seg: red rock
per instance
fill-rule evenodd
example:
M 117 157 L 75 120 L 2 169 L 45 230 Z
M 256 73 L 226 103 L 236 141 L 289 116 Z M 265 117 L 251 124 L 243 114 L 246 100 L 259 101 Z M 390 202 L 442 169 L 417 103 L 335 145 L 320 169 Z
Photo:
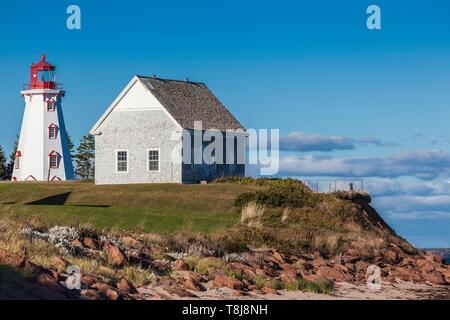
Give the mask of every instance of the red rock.
M 213 281 L 213 287 L 216 288 L 226 287 L 231 289 L 238 290 L 243 290 L 244 286 L 243 282 L 239 280 L 229 276 L 217 276 Z
M 431 272 L 435 270 L 434 264 L 435 264 L 434 260 L 430 261 L 430 259 L 418 259 L 416 262 L 417 265 L 422 271 L 427 272 Z
M 123 267 L 123 266 L 128 264 L 128 262 L 125 256 L 120 249 L 120 248 L 112 244 L 108 244 L 104 246 L 103 250 L 107 258 L 110 263 L 117 267 Z
M 425 280 L 433 284 L 440 285 L 444 285 L 447 283 L 442 273 L 437 271 L 429 273 L 428 273 L 424 275 Z
M 97 291 L 91 289 L 81 290 L 81 295 L 94 300 L 101 300 L 101 297 Z
M 111 300 L 117 300 L 121 298 L 121 295 L 114 289 L 109 285 L 105 283 L 97 283 L 93 285 L 92 284 L 91 288 L 96 289 Z
M 267 276 L 266 272 L 262 269 L 259 268 L 255 270 L 255 272 L 258 276 L 262 277 L 266 277 Z
M 281 270 L 288 271 L 295 271 L 295 269 L 293 265 L 285 263 L 286 264 L 280 264 L 279 266 Z
M 295 270 L 291 270 L 289 271 L 280 271 L 279 276 L 281 281 L 285 282 L 289 282 L 297 279 L 297 273 Z
M 248 294 L 242 291 L 234 291 L 232 295 L 238 297 L 246 296 Z
M 348 256 L 354 257 L 359 256 L 359 250 L 354 249 L 350 248 L 352 249 L 348 249 L 347 252 Z
M 415 266 L 416 264 L 416 260 L 410 257 L 406 257 L 408 258 L 403 259 L 400 265 L 403 266 Z
M 327 263 L 323 258 L 319 257 L 317 258 L 312 261 L 311 262 L 312 265 L 316 268 L 323 266 L 327 266 Z
M 278 268 L 279 262 L 280 261 L 276 260 L 273 256 L 266 256 L 264 259 L 267 265 L 269 265 L 269 266 L 274 268 Z
M 251 291 L 257 290 L 261 288 L 257 285 L 250 285 L 249 287 L 248 285 L 248 290 Z
M 438 263 L 439 264 L 443 264 L 444 262 L 444 260 L 442 256 L 434 256 L 434 262 Z
M 196 291 L 206 291 L 206 288 L 200 283 L 194 279 L 190 277 L 186 279 L 183 285 L 184 289 Z
M 128 236 L 123 236 L 122 238 L 122 242 L 128 247 L 138 248 L 142 247 L 142 244 L 137 240 L 132 237 Z
M 264 287 L 260 289 L 262 293 L 266 294 L 270 294 L 279 295 L 278 291 L 272 288 L 268 287 Z
M 450 283 L 450 269 L 447 267 L 445 271 L 443 273 L 445 280 L 449 285 Z
M 154 260 L 156 261 L 152 261 L 151 266 L 154 270 L 160 273 L 164 273 L 168 271 L 169 270 L 169 266 L 164 261 L 158 260 Z
M 117 286 L 117 288 L 128 293 L 132 294 L 137 293 L 135 286 L 124 278 L 120 279 L 116 286 Z
M 351 263 L 345 263 L 344 265 L 348 270 L 352 270 L 352 271 L 356 270 L 356 265 Z
M 355 264 L 356 262 L 361 261 L 361 257 L 359 256 L 346 256 L 346 258 L 344 258 L 344 261 L 347 263 Z
M 350 281 L 351 277 L 346 275 L 345 273 L 339 270 L 326 266 L 320 266 L 317 271 L 317 275 L 318 275 L 330 281 L 337 282 L 341 282 Z
M 247 268 L 248 268 L 248 266 L 242 263 L 238 262 L 232 262 L 228 265 L 234 270 L 243 271 Z
M 274 251 L 272 257 L 276 260 L 278 264 L 284 264 L 286 263 L 284 258 L 276 251 Z
M 109 299 L 114 300 L 119 300 L 119 298 L 121 298 L 120 294 L 115 290 L 111 288 L 108 288 L 106 292 L 106 295 Z
M 21 268 L 25 266 L 26 262 L 26 260 L 18 255 L 17 255 L 6 250 L 4 250 L 0 248 L 0 264 L 4 264 L 12 266 L 17 268 Z
M 356 271 L 359 272 L 364 272 L 364 273 L 366 272 L 368 267 L 369 267 L 369 263 L 368 263 L 364 261 L 359 261 L 354 264 L 354 266 Z
M 98 250 L 99 246 L 96 240 L 89 237 L 85 237 L 83 240 L 83 245 L 88 248 L 94 250 Z
M 45 286 L 53 290 L 60 292 L 65 292 L 66 290 L 60 283 L 47 273 L 40 273 L 36 278 L 36 283 L 38 283 L 40 285 Z
M 61 271 L 66 271 L 66 267 L 68 264 L 66 260 L 60 257 L 54 257 L 53 260 L 52 266 L 58 271 L 63 272 Z
M 402 267 L 398 267 L 400 268 L 396 268 L 395 273 L 397 277 L 404 281 L 412 282 L 415 283 L 423 281 L 423 277 L 422 274 L 414 270 L 409 269 Z
M 180 259 L 178 260 L 176 260 L 173 264 L 173 270 L 178 271 L 185 271 L 189 270 L 189 266 L 188 265 L 184 260 Z
M 77 240 L 72 241 L 72 243 L 75 247 L 82 248 L 83 248 L 83 244 L 80 240 L 76 239 Z
M 248 277 L 250 278 L 254 278 L 256 276 L 256 272 L 254 268 L 249 267 L 245 269 L 244 269 L 243 273 Z
M 111 288 L 111 286 L 105 283 L 97 282 L 99 283 L 96 283 L 92 285 L 91 284 L 91 288 L 95 289 L 99 291 L 104 294 L 106 293 L 107 289 Z
M 182 297 L 189 298 L 193 298 L 197 297 L 197 296 L 190 292 L 182 288 L 181 288 L 174 286 L 164 286 L 161 288 L 171 295 L 175 295 L 184 298 Z
M 296 268 L 300 268 L 304 267 L 304 265 L 308 262 L 304 259 L 300 258 L 296 260 L 293 266 Z
M 96 283 L 98 283 L 99 280 L 98 277 L 97 277 L 90 275 L 85 275 L 81 277 L 81 283 L 87 286 L 90 286 Z
M 384 257 L 388 262 L 388 263 L 396 265 L 399 261 L 399 257 L 398 254 L 395 250 L 389 249 L 384 253 Z
M 56 271 L 52 271 L 52 277 L 57 281 L 59 281 L 60 277 L 61 277 L 60 273 Z

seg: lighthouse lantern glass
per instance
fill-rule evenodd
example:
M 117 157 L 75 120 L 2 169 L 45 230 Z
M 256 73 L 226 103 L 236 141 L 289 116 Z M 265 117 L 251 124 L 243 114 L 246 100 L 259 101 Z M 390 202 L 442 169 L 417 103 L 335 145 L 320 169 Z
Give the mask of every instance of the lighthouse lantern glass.
M 53 70 L 39 70 L 38 73 L 38 81 L 45 82 L 55 82 L 55 75 Z

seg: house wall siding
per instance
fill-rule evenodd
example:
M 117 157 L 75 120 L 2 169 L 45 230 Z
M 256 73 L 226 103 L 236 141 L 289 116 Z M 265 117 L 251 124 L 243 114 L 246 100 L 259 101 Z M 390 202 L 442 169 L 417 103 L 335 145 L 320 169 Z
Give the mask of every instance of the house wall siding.
M 176 134 L 178 128 L 163 110 L 134 110 L 132 111 L 113 111 L 104 122 L 101 129 L 101 134 L 95 136 L 96 146 L 96 172 L 95 179 L 97 184 L 120 184 L 143 183 L 182 183 L 181 165 L 172 163 L 172 150 L 178 150 L 181 154 L 181 133 Z M 160 148 L 160 172 L 148 172 L 148 149 Z M 128 150 L 128 172 L 116 172 L 116 150 Z M 178 134 L 178 138 L 173 137 Z

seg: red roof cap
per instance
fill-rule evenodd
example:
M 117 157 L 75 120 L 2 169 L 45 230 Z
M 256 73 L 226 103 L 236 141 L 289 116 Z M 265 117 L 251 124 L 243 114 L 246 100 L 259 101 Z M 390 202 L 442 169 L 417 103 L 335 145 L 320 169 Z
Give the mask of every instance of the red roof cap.
M 55 69 L 55 66 L 51 64 L 46 61 L 46 55 L 44 54 L 41 55 L 41 60 L 37 63 L 36 64 L 32 64 L 32 67 L 37 67 L 39 70 L 40 68 L 47 69 Z

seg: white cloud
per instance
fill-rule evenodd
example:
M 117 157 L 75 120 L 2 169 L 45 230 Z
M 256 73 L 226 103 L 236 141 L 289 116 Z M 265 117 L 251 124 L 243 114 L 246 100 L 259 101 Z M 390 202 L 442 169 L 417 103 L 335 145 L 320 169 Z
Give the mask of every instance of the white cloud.
M 333 135 L 329 136 L 299 132 L 293 132 L 285 136 L 280 136 L 280 150 L 285 151 L 307 152 L 314 151 L 329 152 L 335 150 L 352 150 L 356 148 L 356 145 L 390 146 L 396 145 L 395 143 L 389 142 L 384 142 L 379 139 L 373 138 L 355 139 L 347 137 L 342 137 Z
M 390 181 L 385 179 L 377 180 L 366 181 L 367 191 L 371 194 L 375 208 L 381 213 L 386 216 L 393 219 L 435 219 L 450 218 L 450 186 L 449 182 L 441 181 L 417 182 L 408 182 Z
M 450 155 L 439 150 L 432 150 L 430 151 L 398 153 L 385 158 L 371 157 L 351 157 L 345 158 L 319 157 L 311 155 L 303 156 L 293 156 L 293 155 L 282 157 L 280 161 L 280 175 L 315 176 L 352 177 L 370 177 L 393 178 L 405 176 L 410 176 L 425 180 L 430 180 L 439 177 L 450 177 Z

